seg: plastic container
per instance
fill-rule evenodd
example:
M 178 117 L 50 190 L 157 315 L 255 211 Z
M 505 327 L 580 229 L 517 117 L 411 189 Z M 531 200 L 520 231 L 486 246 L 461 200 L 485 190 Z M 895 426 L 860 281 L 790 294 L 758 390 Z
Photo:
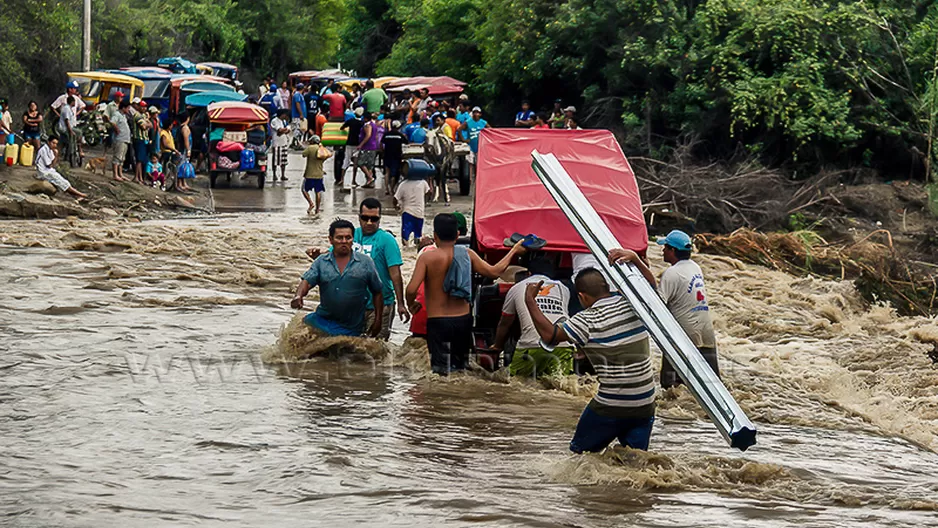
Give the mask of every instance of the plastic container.
M 23 144 L 20 148 L 20 164 L 24 166 L 32 166 L 34 158 L 35 153 L 35 149 L 32 144 Z
M 13 134 L 8 134 L 7 137 L 7 145 L 14 145 L 15 143 L 15 135 Z
M 4 158 L 7 166 L 12 166 L 16 164 L 18 160 L 19 146 L 15 144 L 7 144 L 5 148 L 5 153 Z
M 401 171 L 405 179 L 410 180 L 428 179 L 435 175 L 436 169 L 433 165 L 428 163 L 422 159 L 408 159 L 402 164 Z

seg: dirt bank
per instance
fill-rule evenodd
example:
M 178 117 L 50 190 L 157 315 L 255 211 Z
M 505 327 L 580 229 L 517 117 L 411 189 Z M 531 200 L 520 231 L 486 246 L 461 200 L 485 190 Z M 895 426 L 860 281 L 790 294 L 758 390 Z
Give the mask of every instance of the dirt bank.
M 88 218 L 124 217 L 139 219 L 163 218 L 196 214 L 209 214 L 213 212 L 211 192 L 198 178 L 195 185 L 196 191 L 191 194 L 171 192 L 129 182 L 116 182 L 99 170 L 95 173 L 83 168 L 61 167 L 60 171 L 77 189 L 89 196 L 86 201 L 78 202 L 71 196 L 59 191 L 49 184 L 35 178 L 35 168 L 19 166 L 8 167 L 0 165 L 0 218 L 63 218 L 69 216 Z M 96 157 L 102 153 L 92 153 Z

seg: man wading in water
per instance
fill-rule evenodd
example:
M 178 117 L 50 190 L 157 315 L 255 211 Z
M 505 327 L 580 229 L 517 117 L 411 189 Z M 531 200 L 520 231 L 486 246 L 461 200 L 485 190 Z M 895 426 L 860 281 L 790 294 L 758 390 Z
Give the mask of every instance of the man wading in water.
M 371 326 L 376 318 L 382 327 L 378 336 L 385 341 L 389 340 L 393 319 L 396 312 L 403 323 L 410 321 L 410 315 L 404 305 L 403 288 L 403 281 L 400 268 L 403 263 L 401 252 L 393 235 L 380 228 L 382 205 L 376 198 L 367 198 L 360 203 L 360 227 L 354 230 L 353 241 L 354 252 L 361 252 L 372 260 L 383 285 L 383 310 L 377 310 L 369 297 L 367 301 L 366 324 Z M 323 249 L 314 247 L 307 250 L 308 255 L 315 259 L 323 253 Z M 395 298 L 400 300 L 395 313 Z
M 314 286 L 320 286 L 320 303 L 316 311 L 305 316 L 304 322 L 321 333 L 334 336 L 361 336 L 364 328 L 366 305 L 370 297 L 374 303 L 376 317 L 369 330 L 369 335 L 375 337 L 380 333 L 383 307 L 382 284 L 371 258 L 361 253 L 352 251 L 354 236 L 354 226 L 346 220 L 336 220 L 330 225 L 329 238 L 333 250 L 318 256 L 309 269 L 302 277 L 291 305 L 295 309 L 303 309 L 304 298 Z
M 636 449 L 647 450 L 654 420 L 656 392 L 652 367 L 649 355 L 649 343 L 647 331 L 625 298 L 611 293 L 603 275 L 595 268 L 587 268 L 576 277 L 575 284 L 580 301 L 586 309 L 561 323 L 552 323 L 540 310 L 536 298 L 544 282 L 528 284 L 525 293 L 525 302 L 538 333 L 544 342 L 551 344 L 567 341 L 574 343 L 584 351 L 595 369 L 599 382 L 598 394 L 592 399 L 581 415 L 569 449 L 575 453 L 603 451 L 615 438 L 624 446 Z M 633 251 L 619 256 L 631 261 L 640 261 Z
M 487 278 L 497 278 L 504 272 L 514 257 L 525 252 L 520 241 L 495 265 L 490 265 L 473 251 L 461 246 L 455 246 L 458 235 L 458 225 L 456 216 L 442 212 L 434 218 L 434 238 L 437 250 L 423 253 L 418 258 L 413 275 L 406 292 L 406 299 L 412 313 L 417 313 L 422 307 L 415 301 L 420 284 L 425 283 L 427 324 L 427 341 L 433 372 L 442 375 L 467 369 L 469 354 L 473 347 L 472 330 L 473 321 L 470 311 L 471 276 L 473 271 Z

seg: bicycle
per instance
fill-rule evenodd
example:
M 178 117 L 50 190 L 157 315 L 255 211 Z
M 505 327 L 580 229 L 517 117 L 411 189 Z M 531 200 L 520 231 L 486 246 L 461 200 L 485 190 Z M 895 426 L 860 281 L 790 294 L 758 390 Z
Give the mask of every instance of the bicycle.
M 82 155 L 79 148 L 78 141 L 80 141 L 80 135 L 67 132 L 59 132 L 59 141 L 64 144 L 60 150 L 64 152 L 63 159 L 68 162 L 71 168 L 81 167 L 83 163 Z
M 164 182 L 164 187 L 165 191 L 171 191 L 176 189 L 177 179 L 178 168 L 182 161 L 181 156 L 178 152 L 171 152 L 165 154 L 163 164 L 165 181 Z

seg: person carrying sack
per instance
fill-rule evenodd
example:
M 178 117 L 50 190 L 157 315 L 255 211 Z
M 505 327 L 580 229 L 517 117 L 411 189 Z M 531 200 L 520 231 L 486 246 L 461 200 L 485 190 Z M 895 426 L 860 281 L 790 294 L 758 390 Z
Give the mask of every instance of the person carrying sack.
M 313 134 L 308 145 L 301 155 L 307 160 L 304 175 L 304 183 L 302 189 L 303 195 L 309 205 L 307 214 L 319 214 L 321 207 L 321 196 L 325 189 L 323 180 L 324 172 L 323 167 L 324 161 L 331 157 L 332 153 L 326 147 L 322 145 L 319 136 Z M 315 192 L 315 203 L 310 195 L 310 191 Z

